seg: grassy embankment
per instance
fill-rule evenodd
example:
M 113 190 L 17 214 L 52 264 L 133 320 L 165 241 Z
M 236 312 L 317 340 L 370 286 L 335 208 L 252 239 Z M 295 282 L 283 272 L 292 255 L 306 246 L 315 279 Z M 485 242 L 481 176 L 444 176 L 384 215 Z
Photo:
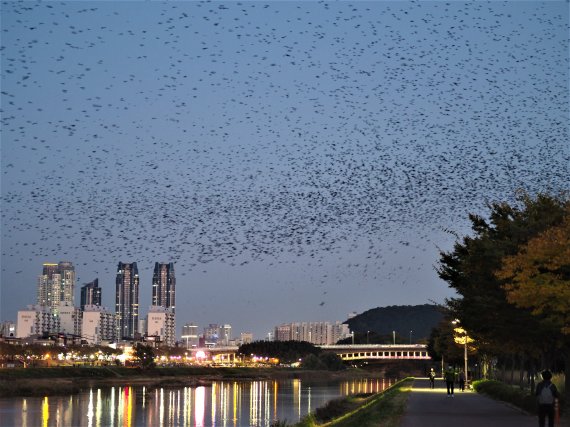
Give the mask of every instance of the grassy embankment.
M 356 395 L 333 400 L 306 417 L 294 427 L 348 427 L 352 426 L 367 427 L 397 427 L 405 410 L 405 406 L 413 379 L 407 378 L 395 384 L 383 392 L 370 395 Z M 282 423 L 275 425 L 287 425 Z
M 214 381 L 231 379 L 240 380 L 252 380 L 297 378 L 306 380 L 327 378 L 336 379 L 350 379 L 371 377 L 370 372 L 353 369 L 339 372 L 315 371 L 287 368 L 220 368 L 198 367 L 178 367 L 158 368 L 146 370 L 112 366 L 114 367 L 65 367 L 0 369 L 0 397 L 61 395 L 76 393 L 88 387 L 121 385 L 146 385 L 152 387 L 175 387 L 207 385 Z

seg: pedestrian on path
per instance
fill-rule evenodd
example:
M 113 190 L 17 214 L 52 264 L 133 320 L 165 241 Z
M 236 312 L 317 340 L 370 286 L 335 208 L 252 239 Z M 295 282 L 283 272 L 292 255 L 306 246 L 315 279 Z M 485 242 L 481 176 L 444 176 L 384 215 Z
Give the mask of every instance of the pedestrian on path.
M 434 368 L 432 367 L 429 374 L 430 386 L 431 389 L 434 389 L 435 387 L 435 380 L 436 374 Z
M 447 396 L 450 397 L 454 397 L 454 391 L 455 373 L 451 365 L 450 364 L 444 374 L 444 378 L 446 383 L 447 391 Z
M 459 376 L 459 387 L 462 392 L 464 392 L 465 386 L 465 374 L 462 369 L 461 371 L 460 369 Z
M 554 409 L 555 403 L 555 399 L 559 399 L 559 394 L 557 388 L 551 381 L 552 375 L 550 371 L 546 370 L 541 373 L 543 380 L 537 384 L 536 391 L 535 393 L 538 399 L 539 409 L 538 408 L 539 427 L 545 427 L 546 416 L 548 419 L 548 427 L 554 427 L 554 423 L 555 413 Z

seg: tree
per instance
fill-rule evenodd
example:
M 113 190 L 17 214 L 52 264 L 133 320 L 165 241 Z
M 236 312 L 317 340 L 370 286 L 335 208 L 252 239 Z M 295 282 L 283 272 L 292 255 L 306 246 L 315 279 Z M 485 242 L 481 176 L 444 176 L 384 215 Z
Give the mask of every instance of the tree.
M 155 355 L 154 350 L 152 347 L 145 345 L 138 345 L 134 351 L 134 357 L 139 366 L 143 369 L 150 369 L 155 367 L 155 363 L 154 359 Z
M 317 355 L 321 353 L 321 349 L 308 342 L 302 341 L 256 341 L 251 343 L 241 345 L 238 350 L 238 353 L 244 355 L 253 355 L 265 357 L 276 358 L 282 363 L 289 363 L 296 362 L 310 354 Z
M 561 224 L 570 203 L 566 198 L 539 194 L 534 198 L 522 193 L 518 198 L 516 205 L 512 206 L 506 203 L 495 203 L 489 206 L 491 210 L 488 220 L 473 214 L 469 216 L 475 236 L 468 236 L 456 242 L 452 252 L 442 252 L 438 269 L 438 275 L 450 285 L 461 296 L 447 301 L 452 316 L 459 319 L 465 328 L 476 341 L 479 349 L 494 354 L 519 354 L 523 353 L 537 357 L 544 350 L 543 343 L 550 347 L 555 344 L 544 337 L 551 337 L 549 325 L 532 315 L 532 310 L 510 303 L 502 281 L 494 273 L 501 268 L 503 258 L 514 255 L 532 239 L 549 228 Z
M 564 357 L 565 375 L 566 404 L 570 406 L 570 207 L 567 206 L 566 214 L 561 224 L 549 228 L 523 246 L 516 255 L 506 257 L 503 261 L 502 268 L 496 272 L 496 276 L 503 281 L 508 302 L 518 307 L 531 310 L 531 314 L 552 328 L 552 336 L 563 335 L 557 341 Z
M 528 242 L 516 255 L 506 257 L 503 261 L 502 268 L 495 273 L 498 278 L 506 281 L 504 286 L 508 302 L 518 307 L 531 309 L 533 315 L 538 316 L 555 326 L 563 335 L 570 335 L 570 208 L 561 224 L 550 228 Z

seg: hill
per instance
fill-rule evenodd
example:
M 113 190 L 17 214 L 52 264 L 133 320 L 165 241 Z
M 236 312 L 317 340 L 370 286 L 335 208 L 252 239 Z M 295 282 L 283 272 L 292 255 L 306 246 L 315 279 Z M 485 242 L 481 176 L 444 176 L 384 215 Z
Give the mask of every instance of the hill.
M 407 306 L 398 306 L 378 307 L 364 312 L 345 321 L 344 323 L 349 325 L 349 329 L 357 334 L 367 334 L 367 332 L 373 333 L 378 336 L 389 336 L 391 340 L 394 330 L 396 333 L 396 342 L 409 342 L 410 336 L 410 331 L 412 331 L 412 340 L 415 344 L 420 340 L 427 340 L 430 334 L 432 328 L 436 326 L 442 320 L 443 315 L 437 305 L 423 304 L 425 305 Z

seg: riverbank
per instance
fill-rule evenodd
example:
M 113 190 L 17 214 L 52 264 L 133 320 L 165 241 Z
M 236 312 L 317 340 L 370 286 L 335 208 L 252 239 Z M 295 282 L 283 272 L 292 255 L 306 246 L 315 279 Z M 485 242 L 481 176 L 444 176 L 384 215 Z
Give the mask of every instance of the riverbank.
M 210 385 L 214 381 L 233 379 L 238 380 L 299 379 L 304 380 L 335 380 L 382 377 L 383 371 L 367 371 L 353 368 L 340 371 L 317 371 L 294 368 L 249 368 L 169 367 L 144 370 L 135 368 L 115 367 L 53 367 L 51 368 L 25 368 L 4 369 L 0 370 L 0 397 L 65 395 L 77 393 L 84 389 L 93 387 L 143 385 L 153 388 L 160 387 L 170 387 Z
M 366 427 L 399 427 L 400 420 L 404 413 L 407 399 L 413 382 L 413 378 L 407 378 L 398 382 L 385 391 L 368 396 L 355 395 L 333 400 L 306 417 L 293 427 L 349 427 L 353 426 Z

